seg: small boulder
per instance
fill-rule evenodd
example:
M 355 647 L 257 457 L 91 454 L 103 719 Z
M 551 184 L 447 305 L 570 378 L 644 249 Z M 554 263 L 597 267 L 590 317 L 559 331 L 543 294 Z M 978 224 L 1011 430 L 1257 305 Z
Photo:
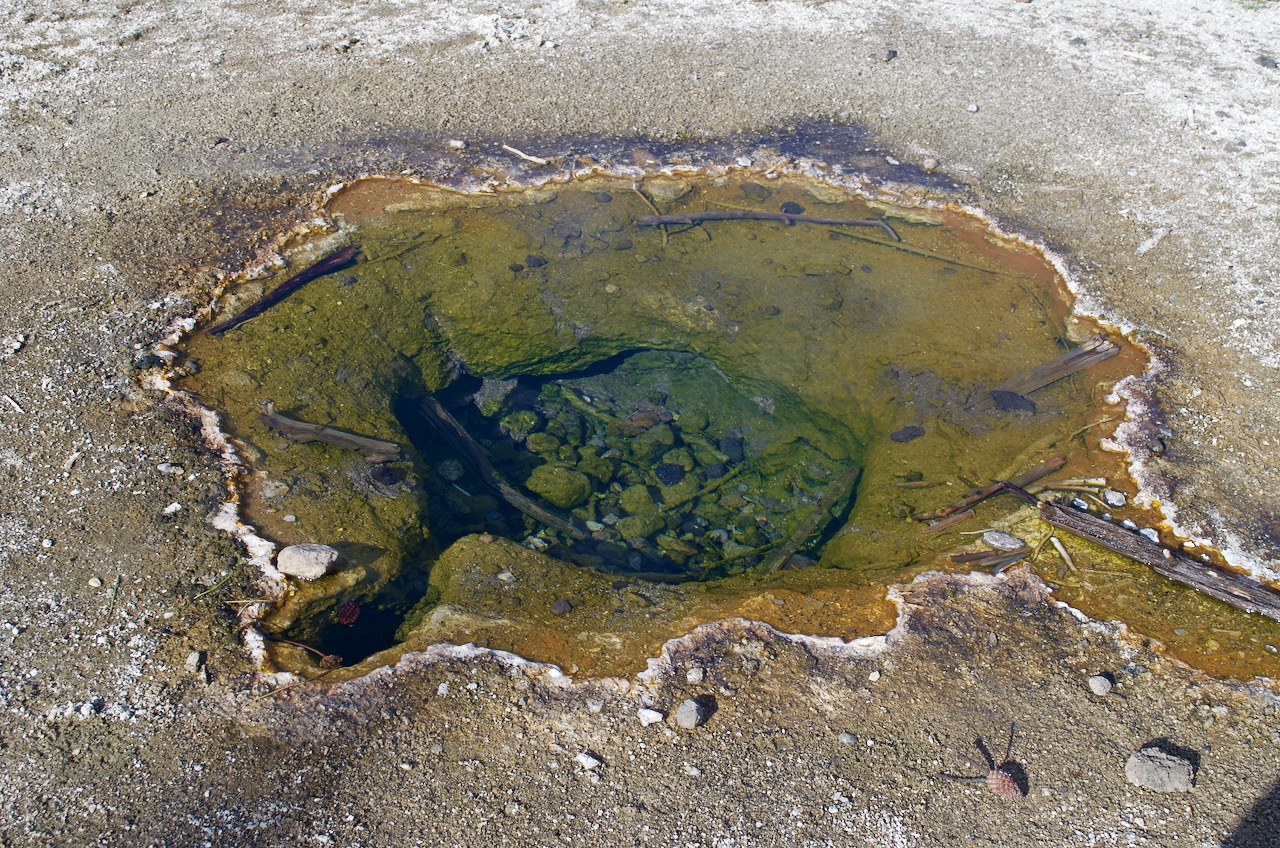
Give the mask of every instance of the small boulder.
M 1190 791 L 1194 784 L 1195 769 L 1193 763 L 1185 757 L 1166 751 L 1159 747 L 1146 747 L 1132 754 L 1128 759 L 1125 766 L 1126 779 L 1132 784 L 1153 791 L 1165 793 Z
M 580 472 L 559 465 L 547 464 L 535 468 L 525 483 L 527 489 L 557 507 L 564 509 L 571 509 L 583 503 L 591 495 L 592 487 L 590 480 Z
M 340 559 L 340 553 L 332 547 L 321 544 L 306 543 L 286 547 L 278 553 L 276 564 L 279 571 L 286 575 L 305 580 L 319 579 L 334 570 Z
M 684 729 L 694 729 L 705 723 L 709 713 L 706 707 L 693 699 L 687 699 L 680 705 L 675 714 L 675 721 L 678 726 Z

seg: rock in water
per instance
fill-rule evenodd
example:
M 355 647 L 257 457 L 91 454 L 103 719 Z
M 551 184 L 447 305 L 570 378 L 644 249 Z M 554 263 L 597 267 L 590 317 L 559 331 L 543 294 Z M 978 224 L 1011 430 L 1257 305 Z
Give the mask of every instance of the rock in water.
M 995 407 L 1002 411 L 1008 411 L 1020 413 L 1034 414 L 1038 411 L 1035 403 L 1029 399 L 1017 393 L 1003 390 L 991 390 L 990 395 Z
M 900 443 L 905 443 L 924 436 L 925 432 L 922 427 L 913 425 L 904 427 L 891 433 L 889 437 L 892 441 Z
M 336 566 L 340 558 L 340 553 L 329 545 L 306 543 L 286 547 L 278 553 L 276 565 L 281 573 L 305 580 L 315 580 L 331 572 Z
M 592 491 L 591 481 L 580 472 L 558 465 L 546 464 L 534 469 L 525 484 L 526 488 L 561 509 L 571 509 L 586 501 Z
M 1134 785 L 1157 792 L 1186 792 L 1191 790 L 1194 784 L 1195 769 L 1192 763 L 1184 757 L 1168 752 L 1157 747 L 1146 747 L 1132 754 L 1128 759 L 1125 766 L 1126 779 Z

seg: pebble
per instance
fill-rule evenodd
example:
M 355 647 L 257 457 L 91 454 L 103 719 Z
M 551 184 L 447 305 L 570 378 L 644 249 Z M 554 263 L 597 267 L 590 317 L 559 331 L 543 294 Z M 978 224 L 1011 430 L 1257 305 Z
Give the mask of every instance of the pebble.
M 695 700 L 687 699 L 680 705 L 675 714 L 676 725 L 684 729 L 694 729 L 704 724 L 708 716 L 707 708 Z
M 924 436 L 925 432 L 923 428 L 918 426 L 905 426 L 891 433 L 889 437 L 892 441 L 900 443 L 905 443 Z
M 1121 526 L 1127 529 L 1132 530 L 1137 530 L 1138 528 L 1137 524 L 1130 519 L 1126 519 L 1121 522 Z
M 641 724 L 646 727 L 661 722 L 665 719 L 665 715 L 661 712 L 657 710 L 647 708 L 643 708 L 638 711 L 638 717 Z
M 205 663 L 206 654 L 203 651 L 193 650 L 189 652 L 185 662 L 185 668 L 189 673 L 194 674 L 201 670 Z
M 1181 756 L 1167 752 L 1155 747 L 1148 747 L 1133 753 L 1128 759 L 1125 765 L 1125 775 L 1128 782 L 1139 787 L 1162 793 L 1190 791 L 1194 784 L 1195 769 L 1191 761 Z
M 292 514 L 287 514 L 282 517 L 282 521 L 289 523 L 295 523 L 298 519 L 296 515 Z
M 551 604 L 550 611 L 556 615 L 564 615 L 572 611 L 573 607 L 572 603 L 565 599 L 560 599 Z
M 89 587 L 94 588 L 99 588 L 103 585 L 101 579 L 95 576 L 90 578 L 87 582 Z
M 306 543 L 289 546 L 281 550 L 277 556 L 276 566 L 281 573 L 301 579 L 312 580 L 322 577 L 331 572 L 340 558 L 340 553 L 329 545 Z
M 686 775 L 692 777 L 696 777 L 701 776 L 702 772 L 699 768 L 690 764 L 683 764 L 683 770 Z
M 185 473 L 185 470 L 183 466 L 174 464 L 169 462 L 162 462 L 157 465 L 157 470 L 162 473 L 178 475 Z
M 1021 539 L 1010 534 L 995 530 L 991 530 L 984 533 L 982 537 L 984 543 L 1001 550 L 1011 551 L 1025 547 L 1025 542 Z
M 463 477 L 465 473 L 465 468 L 459 460 L 455 459 L 446 459 L 438 464 L 436 468 L 437 474 L 443 479 L 448 482 L 455 482 Z
M 1090 690 L 1094 695 L 1101 696 L 1107 695 L 1113 689 L 1113 681 L 1106 675 L 1100 674 L 1089 677 L 1087 683 Z
M 848 731 L 844 731 L 839 734 L 837 738 L 840 743 L 845 745 L 852 746 L 856 744 L 858 740 L 856 735 Z
M 688 669 L 685 676 L 688 683 L 697 685 L 702 683 L 705 677 L 705 669 L 699 666 L 695 666 Z
M 979 105 L 970 103 L 967 107 L 967 111 L 971 113 L 975 113 L 979 111 Z
M 937 159 L 931 157 L 927 157 L 921 161 L 921 168 L 927 173 L 933 173 L 938 169 L 939 163 Z
M 1156 543 L 1160 542 L 1159 532 L 1151 528 L 1144 528 L 1139 531 L 1141 535 Z
M 1110 507 L 1121 507 L 1126 504 L 1127 499 L 1125 494 L 1111 489 L 1105 489 L 1103 493 L 1103 499 Z
M 587 529 L 592 532 L 598 532 L 604 529 L 605 525 L 599 521 L 588 520 L 584 523 Z
M 876 58 L 884 62 L 890 62 L 898 56 L 898 51 L 888 48 L 884 48 L 876 53 Z
M 591 754 L 586 752 L 582 752 L 575 755 L 574 760 L 582 769 L 589 772 L 598 768 L 604 764 L 602 760 Z
M 496 575 L 497 579 L 505 583 L 512 583 L 517 582 L 517 578 L 515 574 L 508 570 L 503 570 Z
M 162 510 L 162 514 L 167 516 L 175 514 L 182 509 L 182 505 L 177 502 L 172 502 Z

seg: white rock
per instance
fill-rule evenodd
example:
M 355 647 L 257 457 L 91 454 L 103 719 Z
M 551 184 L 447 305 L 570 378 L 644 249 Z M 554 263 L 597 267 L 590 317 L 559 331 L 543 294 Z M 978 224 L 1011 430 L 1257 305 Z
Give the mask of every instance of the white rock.
M 1160 538 L 1159 533 L 1155 529 L 1149 528 L 1144 528 L 1139 531 L 1139 533 L 1153 542 L 1160 543 Z
M 1107 676 L 1099 674 L 1089 677 L 1087 683 L 1089 688 L 1092 693 L 1098 696 L 1105 696 L 1110 692 L 1113 686 L 1112 682 Z
M 837 739 L 842 744 L 851 746 L 856 744 L 858 740 L 856 735 L 847 731 L 839 733 Z
M 694 729 L 700 726 L 706 721 L 708 713 L 707 708 L 693 699 L 687 699 L 680 705 L 675 714 L 676 725 L 684 729 Z
M 174 514 L 182 509 L 182 505 L 177 502 L 172 502 L 162 510 L 162 514 L 167 516 Z
M 586 771 L 592 771 L 603 765 L 603 761 L 589 753 L 585 752 L 581 752 L 574 756 L 574 761 Z
M 984 533 L 982 538 L 985 543 L 997 549 L 1010 551 L 1019 549 L 1025 546 L 1024 541 L 1010 534 L 995 530 L 991 530 Z
M 1126 778 L 1131 784 L 1157 792 L 1186 792 L 1192 789 L 1194 782 L 1194 768 L 1192 763 L 1183 757 L 1168 753 L 1158 748 L 1144 748 L 1131 755 L 1126 762 L 1125 771 Z
M 665 717 L 663 713 L 657 710 L 646 708 L 641 708 L 637 714 L 641 724 L 646 727 L 663 721 Z
M 702 667 L 696 666 L 689 668 L 686 672 L 686 679 L 689 684 L 701 684 L 705 677 L 705 671 Z
M 326 545 L 309 543 L 285 547 L 278 553 L 276 566 L 281 573 L 301 579 L 312 580 L 325 576 L 337 565 L 340 555 L 336 549 Z
M 1125 505 L 1127 501 L 1125 494 L 1111 489 L 1106 489 L 1102 494 L 1104 500 L 1110 507 L 1120 507 Z

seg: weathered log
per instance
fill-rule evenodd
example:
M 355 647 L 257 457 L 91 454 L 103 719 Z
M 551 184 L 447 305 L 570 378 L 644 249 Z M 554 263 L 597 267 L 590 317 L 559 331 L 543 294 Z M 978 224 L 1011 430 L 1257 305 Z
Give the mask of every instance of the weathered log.
M 558 515 L 539 505 L 519 492 L 502 478 L 493 466 L 483 448 L 470 436 L 456 419 L 434 398 L 427 396 L 422 401 L 421 408 L 425 418 L 453 449 L 467 461 L 487 485 L 509 504 L 526 515 L 541 523 L 559 530 L 578 540 L 585 539 L 588 535 L 585 530 L 574 525 L 571 520 Z
M 660 226 L 676 224 L 697 224 L 710 221 L 749 220 L 764 220 L 781 221 L 791 225 L 798 223 L 805 223 L 832 226 L 852 226 L 881 228 L 894 242 L 901 241 L 900 237 L 890 225 L 881 219 L 830 219 L 791 213 L 748 210 L 724 210 L 687 213 L 643 216 L 637 220 L 640 226 Z
M 1152 541 L 1139 533 L 1071 507 L 1051 502 L 1041 502 L 1039 506 L 1041 517 L 1050 524 L 1070 532 L 1147 566 L 1163 576 L 1184 584 L 1239 609 L 1280 621 L 1280 589 L 1259 582 L 1245 575 L 1226 571 L 1199 561 Z
M 802 522 L 795 529 L 783 545 L 766 560 L 762 569 L 766 574 L 775 571 L 791 558 L 814 532 L 831 519 L 829 512 L 836 503 L 853 491 L 861 474 L 861 467 L 853 466 L 845 471 L 828 489 Z
M 325 426 L 293 419 L 276 412 L 273 401 L 263 401 L 261 417 L 270 427 L 290 439 L 300 442 L 320 441 L 344 449 L 362 452 L 369 463 L 382 463 L 398 460 L 402 456 L 400 446 L 394 443 L 374 439 Z
M 1022 491 L 1027 486 L 1064 467 L 1066 460 L 1061 456 L 1054 456 L 1034 468 L 1006 481 L 1002 481 L 968 492 L 957 501 L 940 509 L 911 516 L 915 521 L 934 521 L 968 509 L 997 494 L 1007 491 L 1025 497 L 1026 493 Z
M 360 252 L 360 247 L 353 245 L 349 245 L 332 253 L 293 276 L 273 289 L 247 308 L 235 316 L 210 328 L 208 332 L 214 335 L 220 335 L 260 314 L 298 290 L 308 282 L 346 267 L 355 262 Z

